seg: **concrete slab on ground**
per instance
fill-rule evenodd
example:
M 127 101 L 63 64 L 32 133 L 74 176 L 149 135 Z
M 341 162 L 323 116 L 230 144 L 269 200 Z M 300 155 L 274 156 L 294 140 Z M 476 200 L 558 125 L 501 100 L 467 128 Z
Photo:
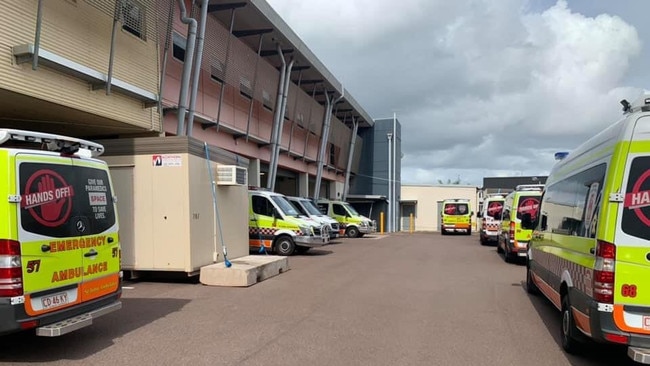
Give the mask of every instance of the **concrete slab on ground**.
M 200 269 L 200 282 L 205 285 L 214 286 L 239 287 L 247 287 L 264 280 L 278 275 L 289 270 L 288 257 L 269 255 L 250 255 L 230 260 L 232 266 L 227 268 L 223 262 L 205 266 Z

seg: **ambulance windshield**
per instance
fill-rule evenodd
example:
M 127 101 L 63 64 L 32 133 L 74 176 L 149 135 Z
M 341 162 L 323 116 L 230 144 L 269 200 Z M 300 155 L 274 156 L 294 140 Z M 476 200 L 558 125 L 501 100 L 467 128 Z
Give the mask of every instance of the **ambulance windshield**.
M 298 217 L 300 214 L 284 196 L 272 196 L 271 198 L 274 202 L 281 210 L 285 215 L 290 216 Z

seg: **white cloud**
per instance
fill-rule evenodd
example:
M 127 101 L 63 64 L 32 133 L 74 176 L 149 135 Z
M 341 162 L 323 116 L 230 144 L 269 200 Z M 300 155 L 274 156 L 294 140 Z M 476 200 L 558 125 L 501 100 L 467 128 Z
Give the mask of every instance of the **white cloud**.
M 397 110 L 403 133 L 402 182 L 431 184 L 458 178 L 480 186 L 483 176 L 546 174 L 552 165 L 554 151 L 571 149 L 619 117 L 621 98 L 635 99 L 641 90 L 637 87 L 624 85 L 631 65 L 641 51 L 642 42 L 635 28 L 618 17 L 605 14 L 589 17 L 571 10 L 566 1 L 562 0 L 541 12 L 531 12 L 526 0 L 471 0 L 450 2 L 446 0 L 405 0 L 396 5 L 394 1 L 269 0 L 275 8 L 373 117 L 383 117 Z

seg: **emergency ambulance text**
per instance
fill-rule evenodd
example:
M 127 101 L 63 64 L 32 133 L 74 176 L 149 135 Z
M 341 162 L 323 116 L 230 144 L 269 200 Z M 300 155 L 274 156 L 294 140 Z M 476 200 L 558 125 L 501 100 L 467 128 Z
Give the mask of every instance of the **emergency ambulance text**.
M 107 236 L 103 235 L 101 236 L 97 236 L 84 238 L 80 238 L 60 240 L 50 241 L 49 243 L 51 253 L 66 251 L 95 247 L 105 245 L 106 243 Z
M 75 279 L 83 276 L 87 276 L 92 274 L 104 272 L 108 271 L 108 264 L 105 260 L 104 262 L 91 264 L 86 267 L 85 272 L 83 267 L 79 267 L 58 271 L 53 272 L 51 283 Z

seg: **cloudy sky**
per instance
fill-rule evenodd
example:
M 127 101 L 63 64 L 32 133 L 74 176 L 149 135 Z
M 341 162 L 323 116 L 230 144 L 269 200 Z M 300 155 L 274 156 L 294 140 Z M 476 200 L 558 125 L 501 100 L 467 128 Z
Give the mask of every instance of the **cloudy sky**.
M 553 152 L 570 150 L 621 116 L 620 99 L 635 100 L 650 84 L 650 43 L 649 0 L 400 0 L 267 0 L 271 5 L 373 118 L 392 117 L 394 111 L 402 126 L 402 184 L 430 184 L 460 178 L 463 183 L 481 186 L 483 176 L 547 175 L 554 162 Z

